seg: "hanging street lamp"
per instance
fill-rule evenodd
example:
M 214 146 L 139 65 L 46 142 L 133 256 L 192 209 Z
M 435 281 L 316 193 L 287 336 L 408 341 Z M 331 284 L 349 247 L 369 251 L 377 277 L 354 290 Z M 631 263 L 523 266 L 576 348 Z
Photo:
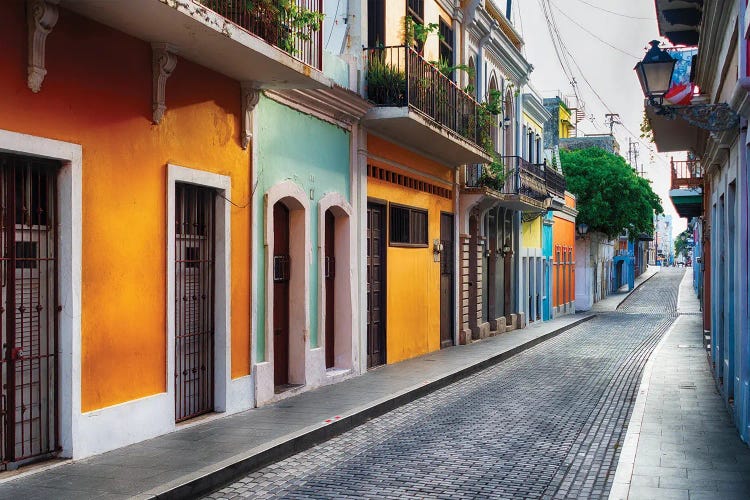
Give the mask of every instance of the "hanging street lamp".
M 634 69 L 638 76 L 644 94 L 648 98 L 651 105 L 657 107 L 663 104 L 663 97 L 668 91 L 670 87 L 675 66 L 677 61 L 666 51 L 659 48 L 659 42 L 655 40 L 650 42 L 651 46 L 642 61 L 637 63 Z
M 654 40 L 650 42 L 651 47 L 647 52 L 643 60 L 636 64 L 635 69 L 644 95 L 648 100 L 649 105 L 656 109 L 656 113 L 669 119 L 682 118 L 692 125 L 710 131 L 723 131 L 739 126 L 739 116 L 726 103 L 682 105 L 664 105 L 664 96 L 669 92 L 675 67 L 676 61 L 666 50 L 659 48 L 659 41 Z

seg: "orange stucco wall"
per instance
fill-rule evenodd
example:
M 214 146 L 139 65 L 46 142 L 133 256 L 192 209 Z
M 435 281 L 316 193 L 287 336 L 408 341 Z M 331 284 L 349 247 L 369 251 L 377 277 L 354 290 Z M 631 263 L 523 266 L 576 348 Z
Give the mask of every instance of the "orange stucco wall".
M 553 306 L 558 306 L 575 300 L 575 239 L 576 231 L 575 222 L 559 216 L 555 212 L 553 228 L 553 258 L 555 262 L 553 277 Z M 566 193 L 565 202 L 568 207 L 575 208 L 576 201 L 574 197 Z M 558 254 L 563 262 L 558 264 Z
M 387 362 L 392 363 L 440 349 L 440 264 L 433 259 L 432 241 L 440 238 L 440 212 L 453 213 L 453 200 L 407 188 L 385 181 L 368 178 L 368 197 L 428 210 L 428 248 L 408 248 L 387 246 L 386 259 L 387 298 L 386 303 L 386 344 Z M 440 187 L 452 185 L 454 177 L 453 170 L 374 136 L 368 136 L 368 153 L 391 161 L 387 163 L 369 157 L 368 163 L 436 184 L 434 179 L 395 167 L 395 162 L 451 183 Z
M 87 411 L 166 391 L 166 178 L 167 162 L 232 176 L 232 199 L 243 206 L 249 197 L 249 153 L 239 147 L 240 84 L 180 58 L 166 88 L 167 111 L 160 126 L 151 124 L 152 87 L 151 50 L 147 44 L 61 9 L 58 23 L 47 40 L 46 61 L 48 73 L 39 94 L 32 93 L 26 85 L 26 20 L 23 1 L 0 2 L 0 47 L 0 128 L 83 145 L 82 230 L 82 411 Z M 231 241 L 232 377 L 250 373 L 249 272 L 249 209 L 231 208 Z

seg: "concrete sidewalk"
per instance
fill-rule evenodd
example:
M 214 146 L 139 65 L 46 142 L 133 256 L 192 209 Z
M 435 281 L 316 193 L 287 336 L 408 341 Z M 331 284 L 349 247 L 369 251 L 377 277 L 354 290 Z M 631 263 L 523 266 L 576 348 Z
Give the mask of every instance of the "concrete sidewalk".
M 591 313 L 563 317 L 497 336 L 465 346 L 452 347 L 399 363 L 382 367 L 346 381 L 303 393 L 264 407 L 225 417 L 209 419 L 160 437 L 82 460 L 53 463 L 0 480 L 0 498 L 191 498 L 212 490 L 253 470 L 313 446 L 373 418 L 506 359 L 594 317 Z M 598 306 L 597 311 L 613 311 L 630 293 L 620 293 L 609 297 Z M 636 288 L 652 276 L 656 270 L 652 270 L 636 280 Z
M 686 274 L 681 284 L 678 302 L 678 318 L 658 346 L 645 368 L 621 453 L 609 500 L 634 499 L 750 499 L 750 449 L 740 439 L 718 392 L 707 361 L 707 354 L 703 347 L 703 335 L 699 303 L 691 287 L 692 272 Z

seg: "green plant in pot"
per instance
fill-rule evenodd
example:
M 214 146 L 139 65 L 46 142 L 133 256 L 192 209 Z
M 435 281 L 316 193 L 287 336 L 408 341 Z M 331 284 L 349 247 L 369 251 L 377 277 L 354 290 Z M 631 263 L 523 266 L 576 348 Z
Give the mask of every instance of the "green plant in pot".
M 406 102 L 406 77 L 403 71 L 384 61 L 384 49 L 374 49 L 371 53 L 368 61 L 367 84 L 367 94 L 369 99 L 377 104 L 403 106 Z

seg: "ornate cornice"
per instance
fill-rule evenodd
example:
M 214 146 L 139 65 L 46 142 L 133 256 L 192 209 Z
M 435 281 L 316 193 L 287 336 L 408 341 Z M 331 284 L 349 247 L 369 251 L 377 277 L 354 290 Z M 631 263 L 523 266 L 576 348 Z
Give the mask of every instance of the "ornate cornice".
M 29 88 L 36 93 L 40 91 L 43 80 L 47 73 L 45 65 L 45 54 L 46 38 L 57 23 L 59 13 L 56 0 L 49 1 L 41 0 L 27 0 L 28 51 L 28 68 L 27 83 Z
M 153 88 L 153 123 L 159 124 L 166 110 L 165 97 L 165 88 L 167 80 L 175 68 L 177 63 L 176 50 L 173 46 L 163 43 L 152 43 L 152 50 Z

